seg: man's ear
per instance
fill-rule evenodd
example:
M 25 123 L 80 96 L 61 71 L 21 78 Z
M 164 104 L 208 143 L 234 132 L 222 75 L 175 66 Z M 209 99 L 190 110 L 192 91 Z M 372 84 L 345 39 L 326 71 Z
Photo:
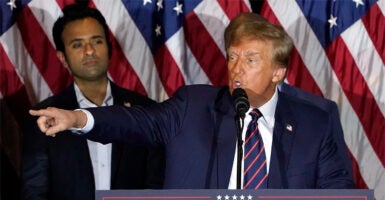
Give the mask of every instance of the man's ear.
M 59 60 L 63 66 L 69 70 L 70 72 L 70 69 L 66 60 L 64 53 L 61 51 L 56 51 L 56 55 Z
M 287 68 L 285 66 L 281 65 L 280 66 L 276 66 L 278 67 L 274 70 L 273 78 L 273 82 L 277 83 L 283 81 L 283 80 L 285 77 Z

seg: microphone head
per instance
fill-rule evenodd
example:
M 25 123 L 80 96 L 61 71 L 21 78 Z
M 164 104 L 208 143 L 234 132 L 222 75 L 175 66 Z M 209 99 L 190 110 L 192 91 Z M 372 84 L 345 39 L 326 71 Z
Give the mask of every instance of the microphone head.
M 232 97 L 234 103 L 235 109 L 238 115 L 242 118 L 246 117 L 245 116 L 245 114 L 248 110 L 250 106 L 248 99 L 248 97 L 245 91 L 241 88 L 237 88 L 233 90 Z

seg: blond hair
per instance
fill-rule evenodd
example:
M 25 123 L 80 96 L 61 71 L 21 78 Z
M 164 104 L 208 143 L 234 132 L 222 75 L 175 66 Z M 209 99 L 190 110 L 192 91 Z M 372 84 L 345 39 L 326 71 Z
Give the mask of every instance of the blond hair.
M 244 39 L 259 40 L 268 41 L 272 42 L 273 46 L 272 58 L 274 62 L 280 65 L 288 66 L 291 52 L 293 46 L 293 42 L 289 35 L 287 34 L 281 26 L 270 23 L 266 19 L 259 15 L 255 13 L 241 13 L 232 20 L 225 30 L 225 47 L 227 52 L 230 45 L 238 43 Z

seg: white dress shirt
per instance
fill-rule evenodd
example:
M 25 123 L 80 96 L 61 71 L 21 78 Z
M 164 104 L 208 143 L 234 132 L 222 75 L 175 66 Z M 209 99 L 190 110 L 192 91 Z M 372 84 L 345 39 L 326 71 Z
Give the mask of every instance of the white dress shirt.
M 90 156 L 92 163 L 94 177 L 95 183 L 95 190 L 110 190 L 111 170 L 111 162 L 112 144 L 103 144 L 87 140 L 89 152 L 90 152 Z M 97 107 L 94 103 L 90 102 L 82 93 L 78 87 L 75 82 L 74 86 L 77 100 L 79 104 L 80 108 Z M 107 88 L 106 95 L 101 106 L 107 106 L 113 104 L 113 98 L 111 92 L 110 82 L 108 82 Z

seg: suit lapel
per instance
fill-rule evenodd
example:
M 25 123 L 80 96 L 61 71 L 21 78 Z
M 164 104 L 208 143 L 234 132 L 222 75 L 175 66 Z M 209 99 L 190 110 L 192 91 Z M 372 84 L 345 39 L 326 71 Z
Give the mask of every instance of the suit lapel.
M 218 188 L 227 189 L 229 182 L 235 153 L 236 145 L 237 137 L 236 139 L 235 113 L 232 102 L 228 87 L 223 87 L 219 92 L 215 104 L 214 121 L 215 127 L 215 133 L 217 137 L 218 152 L 217 175 L 216 173 L 217 181 L 213 180 L 212 181 L 216 182 L 216 185 L 212 185 L 211 188 Z
M 80 108 L 79 107 L 79 105 L 77 101 L 75 92 L 74 88 L 74 84 L 72 82 L 72 84 L 56 96 L 57 101 L 55 104 L 60 106 L 63 109 L 68 109 L 72 110 Z
M 114 100 L 113 99 L 114 105 L 122 105 L 126 102 L 123 102 L 126 100 L 125 95 L 125 91 L 119 87 L 111 81 L 110 80 L 111 94 L 112 95 Z
M 288 166 L 291 153 L 296 130 L 296 121 L 294 113 L 288 102 L 288 100 L 285 95 L 279 92 L 279 97 L 276 110 L 275 117 L 275 123 L 273 133 L 273 141 L 269 173 L 268 188 L 287 188 L 287 184 L 286 173 Z

